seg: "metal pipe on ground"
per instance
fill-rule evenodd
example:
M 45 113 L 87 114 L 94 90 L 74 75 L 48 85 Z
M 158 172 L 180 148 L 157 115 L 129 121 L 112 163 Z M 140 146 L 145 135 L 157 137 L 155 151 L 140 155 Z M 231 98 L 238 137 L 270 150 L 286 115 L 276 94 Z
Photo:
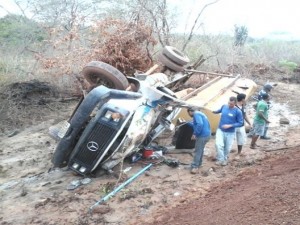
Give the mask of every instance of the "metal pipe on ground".
M 95 207 L 111 198 L 112 197 L 122 189 L 133 181 L 139 176 L 151 167 L 153 165 L 152 163 L 148 165 L 141 170 L 126 181 L 116 188 L 111 192 L 107 195 L 102 198 L 98 201 L 92 206 L 89 208 L 89 212 L 92 213 L 94 208 Z

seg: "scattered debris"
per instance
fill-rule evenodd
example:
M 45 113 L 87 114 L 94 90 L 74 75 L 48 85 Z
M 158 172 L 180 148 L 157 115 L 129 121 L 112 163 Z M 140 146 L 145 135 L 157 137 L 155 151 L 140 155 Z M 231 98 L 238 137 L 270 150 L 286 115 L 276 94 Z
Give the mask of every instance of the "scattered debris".
M 206 177 L 210 175 L 214 172 L 214 169 L 212 168 L 207 169 L 209 170 L 202 171 L 202 175 Z
M 22 197 L 26 196 L 28 193 L 26 189 L 24 188 L 23 188 L 20 195 Z
M 73 190 L 82 185 L 84 185 L 89 184 L 92 180 L 89 178 L 85 178 L 80 180 L 75 180 L 70 183 L 67 187 L 67 190 Z
M 12 137 L 18 134 L 19 132 L 19 130 L 14 130 L 14 131 L 7 135 L 7 137 Z
M 283 117 L 281 117 L 279 123 L 282 124 L 290 124 L 290 122 L 287 118 Z
M 180 192 L 176 192 L 172 195 L 177 196 L 181 195 L 180 194 Z
M 81 180 L 81 184 L 85 185 L 91 183 L 92 179 L 88 178 L 85 178 Z
M 36 209 L 42 206 L 44 206 L 48 203 L 49 203 L 51 199 L 49 198 L 45 198 L 47 199 L 43 199 L 39 201 L 39 202 L 35 204 L 35 207 Z
M 81 184 L 80 180 L 73 180 L 75 181 L 71 181 L 71 183 L 67 186 L 67 190 L 73 190 L 80 186 Z
M 132 167 L 128 167 L 124 169 L 123 172 L 124 173 L 126 174 L 128 172 L 132 169 Z
M 50 182 L 46 182 L 40 185 L 42 186 L 46 186 L 52 183 Z

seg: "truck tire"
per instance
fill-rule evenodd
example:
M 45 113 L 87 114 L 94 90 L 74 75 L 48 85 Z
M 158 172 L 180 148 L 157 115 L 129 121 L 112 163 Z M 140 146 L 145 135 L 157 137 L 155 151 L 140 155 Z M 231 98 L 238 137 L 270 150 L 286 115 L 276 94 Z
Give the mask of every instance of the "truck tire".
M 85 78 L 91 85 L 96 86 L 103 85 L 109 88 L 121 90 L 125 90 L 129 85 L 128 81 L 124 74 L 122 73 L 114 67 L 106 63 L 98 61 L 93 61 L 89 63 L 83 68 L 82 73 Z
M 181 65 L 179 65 L 175 63 L 168 58 L 164 55 L 163 54 L 159 54 L 158 57 L 158 61 L 159 61 L 164 65 L 171 70 L 176 72 L 180 72 L 184 70 L 183 66 Z
M 162 53 L 168 58 L 177 64 L 183 66 L 189 63 L 190 61 L 188 57 L 183 53 L 175 48 L 170 46 L 165 46 L 163 49 Z
M 193 128 L 187 124 L 181 126 L 177 132 L 179 133 L 175 134 L 176 136 L 173 141 L 175 142 L 175 145 L 176 149 L 191 149 L 195 148 L 195 140 L 191 140 L 191 138 L 193 134 Z

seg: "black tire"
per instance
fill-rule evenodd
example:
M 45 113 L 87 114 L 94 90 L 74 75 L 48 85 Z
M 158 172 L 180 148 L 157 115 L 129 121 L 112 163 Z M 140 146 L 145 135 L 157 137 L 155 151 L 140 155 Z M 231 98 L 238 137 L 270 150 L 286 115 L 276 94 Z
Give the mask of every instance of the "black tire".
M 162 53 L 168 58 L 177 64 L 183 66 L 189 63 L 190 61 L 188 57 L 183 53 L 177 49 L 173 47 L 169 46 L 165 46 L 163 49 Z
M 191 138 L 193 134 L 193 128 L 187 124 L 186 124 L 182 126 L 181 126 L 178 131 L 176 139 L 176 143 L 175 140 L 173 140 L 176 144 L 175 143 L 176 149 L 193 149 L 195 146 L 195 140 L 191 140 Z
M 87 81 L 92 85 L 95 86 L 103 85 L 109 88 L 121 90 L 125 90 L 129 85 L 128 81 L 124 74 L 122 73 L 114 67 L 110 65 L 103 62 L 97 61 L 93 61 L 89 63 L 83 68 L 82 73 Z
M 164 65 L 171 70 L 172 70 L 176 72 L 180 72 L 184 70 L 183 66 L 177 64 L 172 61 L 164 55 L 163 54 L 159 54 L 158 57 L 158 61 L 159 61 Z

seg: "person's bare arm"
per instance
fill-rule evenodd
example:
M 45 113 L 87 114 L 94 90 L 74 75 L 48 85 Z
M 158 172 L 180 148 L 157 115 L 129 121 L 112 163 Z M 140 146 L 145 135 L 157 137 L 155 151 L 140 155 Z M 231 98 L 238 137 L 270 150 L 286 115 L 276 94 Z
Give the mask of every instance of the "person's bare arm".
M 264 115 L 262 111 L 259 111 L 258 115 L 262 118 L 268 123 L 270 123 L 270 122 Z

